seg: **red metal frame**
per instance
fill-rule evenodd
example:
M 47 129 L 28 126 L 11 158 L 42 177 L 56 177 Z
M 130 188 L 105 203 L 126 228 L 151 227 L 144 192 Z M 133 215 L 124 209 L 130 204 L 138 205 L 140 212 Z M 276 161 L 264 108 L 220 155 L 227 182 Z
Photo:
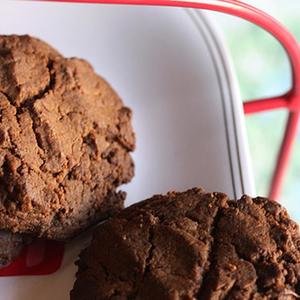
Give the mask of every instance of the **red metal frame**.
M 64 252 L 64 243 L 62 242 L 41 240 L 36 240 L 31 244 L 25 247 L 17 258 L 5 268 L 0 268 L 0 276 L 11 276 L 38 275 L 42 275 L 51 274 L 57 271 L 60 267 L 62 263 Z
M 50 0 L 48 1 L 64 2 L 99 3 L 112 4 L 170 6 L 212 10 L 237 16 L 247 20 L 261 27 L 273 35 L 284 47 L 290 59 L 293 77 L 293 84 L 291 90 L 287 93 L 281 96 L 272 98 L 248 101 L 244 105 L 244 110 L 246 114 L 250 114 L 270 110 L 282 108 L 289 110 L 289 116 L 284 136 L 279 154 L 276 168 L 274 173 L 270 191 L 270 197 L 274 199 L 278 199 L 283 182 L 284 175 L 286 174 L 288 163 L 298 127 L 300 112 L 300 49 L 295 39 L 282 25 L 269 15 L 245 3 L 235 0 L 221 0 L 217 1 L 193 0 L 189 1 L 171 0 Z M 61 265 L 64 251 L 62 243 L 50 241 L 38 241 L 24 249 L 20 257 L 7 267 L 0 270 L 0 276 L 21 275 L 41 275 L 50 274 L 58 270 Z
M 59 2 L 104 3 L 108 4 L 141 5 L 168 6 L 212 10 L 229 14 L 245 19 L 263 28 L 275 37 L 282 45 L 285 49 L 290 59 L 293 76 L 293 84 L 291 90 L 286 94 L 276 97 L 248 101 L 244 103 L 244 108 L 245 114 L 251 114 L 264 111 L 284 108 L 289 111 L 289 117 L 287 122 L 284 136 L 278 156 L 277 161 L 272 180 L 269 197 L 278 201 L 283 184 L 284 177 L 286 173 L 296 135 L 299 122 L 300 112 L 300 49 L 298 43 L 289 31 L 275 19 L 266 13 L 252 6 L 237 0 L 221 0 L 217 1 L 193 0 L 189 1 L 173 0 L 51 0 Z

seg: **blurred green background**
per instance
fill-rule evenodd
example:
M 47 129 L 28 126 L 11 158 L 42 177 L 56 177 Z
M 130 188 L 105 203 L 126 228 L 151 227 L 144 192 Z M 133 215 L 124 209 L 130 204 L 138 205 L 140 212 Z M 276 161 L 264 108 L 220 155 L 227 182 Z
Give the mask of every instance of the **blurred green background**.
M 230 51 L 240 86 L 241 93 L 243 99 L 251 99 L 282 94 L 291 87 L 291 76 L 289 62 L 283 49 L 277 41 L 267 33 L 254 25 L 234 17 L 221 14 L 214 14 L 217 22 L 221 28 Z M 270 112 L 247 116 L 246 123 L 251 156 L 255 180 L 257 194 L 267 196 L 272 175 L 283 134 L 287 113 L 284 109 Z M 300 207 L 299 203 L 300 193 L 300 130 L 298 130 L 297 140 L 284 184 L 284 187 L 280 201 L 288 210 L 291 216 L 300 223 Z M 252 0 L 247 2 L 266 11 L 283 23 L 295 36 L 300 43 L 300 1 L 294 0 Z

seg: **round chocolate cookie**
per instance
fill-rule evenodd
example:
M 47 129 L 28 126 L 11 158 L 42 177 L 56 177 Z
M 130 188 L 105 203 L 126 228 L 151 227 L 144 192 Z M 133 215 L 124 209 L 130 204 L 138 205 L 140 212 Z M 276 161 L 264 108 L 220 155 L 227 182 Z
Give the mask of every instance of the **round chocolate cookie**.
M 69 238 L 88 226 L 118 212 L 123 207 L 124 193 L 115 191 L 121 184 L 129 182 L 133 176 L 134 168 L 130 153 L 134 149 L 135 139 L 131 124 L 131 110 L 125 107 L 119 97 L 104 79 L 98 76 L 86 61 L 75 58 L 65 58 L 52 48 L 40 40 L 26 36 L 0 36 L 0 216 L 0 229 L 18 233 L 27 233 L 35 236 L 56 239 Z
M 139 300 L 236 299 L 298 299 L 300 292 L 300 237 L 297 225 L 289 219 L 286 211 L 279 205 L 267 199 L 244 196 L 238 201 L 231 201 L 223 193 L 206 193 L 202 190 L 194 188 L 183 193 L 171 192 L 164 196 L 158 195 L 128 208 L 96 229 L 91 245 L 81 253 L 78 265 L 77 279 L 71 294 L 71 300 L 91 300 L 124 299 Z

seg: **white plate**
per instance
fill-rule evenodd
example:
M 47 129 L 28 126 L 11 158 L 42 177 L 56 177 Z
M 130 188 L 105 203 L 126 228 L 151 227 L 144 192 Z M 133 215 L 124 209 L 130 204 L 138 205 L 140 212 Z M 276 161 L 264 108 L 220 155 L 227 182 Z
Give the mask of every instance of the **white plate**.
M 196 186 L 202 186 L 211 191 L 223 191 L 234 197 L 238 197 L 243 193 L 252 193 L 252 177 L 248 165 L 247 146 L 245 142 L 245 133 L 241 103 L 224 49 L 204 17 L 194 11 L 175 8 L 135 7 L 120 6 L 40 3 L 12 1 L 1 1 L 0 34 L 19 33 L 28 33 L 41 38 L 53 45 L 65 55 L 82 57 L 90 61 L 98 72 L 108 79 L 124 100 L 134 111 L 134 126 L 137 136 L 137 149 L 134 155 L 136 166 L 136 175 L 133 182 L 123 188 L 128 192 L 127 205 L 148 197 L 155 193 L 164 193 L 170 190 L 182 190 Z M 49 276 L 39 276 L 0 278 L 1 299 L 9 300 L 50 299 L 60 300 L 67 299 L 74 280 L 75 268 L 73 264 L 79 248 L 83 247 L 83 243 L 76 241 L 69 248 L 65 257 L 63 267 L 56 273 Z

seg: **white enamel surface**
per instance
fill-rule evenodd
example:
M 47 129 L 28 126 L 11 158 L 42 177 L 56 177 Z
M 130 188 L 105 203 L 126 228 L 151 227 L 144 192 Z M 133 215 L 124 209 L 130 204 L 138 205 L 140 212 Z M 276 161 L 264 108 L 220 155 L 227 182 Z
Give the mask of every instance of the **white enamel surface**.
M 247 146 L 244 139 L 243 118 L 240 101 L 234 81 L 222 48 L 217 49 L 218 42 L 214 41 L 203 20 L 196 14 L 178 8 L 130 7 L 120 6 L 40 3 L 13 1 L 1 1 L 0 34 L 20 33 L 28 33 L 49 42 L 66 56 L 77 56 L 89 60 L 98 72 L 106 78 L 118 92 L 125 102 L 134 112 L 134 126 L 137 137 L 137 148 L 133 156 L 136 164 L 136 176 L 130 184 L 123 188 L 128 192 L 127 205 L 151 196 L 155 193 L 164 193 L 170 190 L 182 190 L 196 186 L 202 186 L 211 191 L 225 191 L 231 196 L 253 192 L 251 176 L 248 169 Z M 75 241 L 69 247 L 62 269 L 52 276 L 0 278 L 0 298 L 5 300 L 68 299 L 68 293 L 73 283 L 75 269 L 73 261 L 84 242 Z

